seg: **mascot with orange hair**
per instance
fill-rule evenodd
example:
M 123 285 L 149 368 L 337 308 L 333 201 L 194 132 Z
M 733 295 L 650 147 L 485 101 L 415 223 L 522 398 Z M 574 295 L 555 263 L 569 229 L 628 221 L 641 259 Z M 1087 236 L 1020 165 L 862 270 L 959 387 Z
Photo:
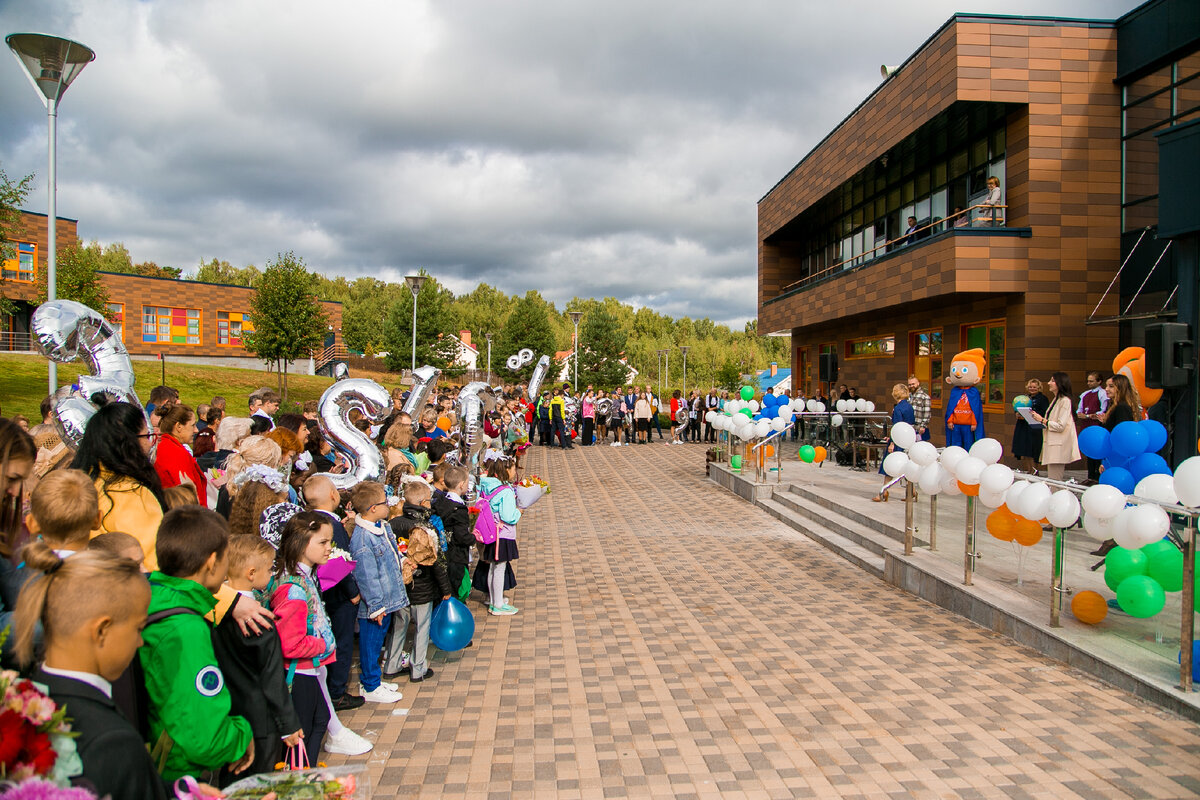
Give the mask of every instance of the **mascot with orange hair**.
M 985 367 L 985 357 L 982 348 L 973 348 L 957 354 L 953 357 L 946 381 L 952 388 L 945 407 L 946 437 L 947 446 L 954 445 L 969 449 L 974 442 L 985 437 L 983 419 L 982 399 L 977 384 L 981 381 Z
M 1137 394 L 1143 409 L 1148 409 L 1160 400 L 1163 393 L 1162 389 L 1152 389 L 1147 387 L 1145 380 L 1145 350 L 1141 347 L 1128 347 L 1121 351 L 1114 359 L 1112 364 L 1113 374 L 1121 374 L 1127 377 L 1130 381 Z

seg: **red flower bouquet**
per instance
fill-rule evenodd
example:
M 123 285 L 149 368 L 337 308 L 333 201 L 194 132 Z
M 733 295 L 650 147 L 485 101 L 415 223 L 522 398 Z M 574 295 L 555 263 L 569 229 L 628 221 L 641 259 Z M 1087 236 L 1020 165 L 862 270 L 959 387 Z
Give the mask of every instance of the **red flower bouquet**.
M 82 770 L 64 708 L 56 705 L 39 686 L 20 677 L 15 671 L 0 671 L 0 788 L 34 778 L 44 778 L 56 785 L 67 786 L 71 776 L 81 774 Z

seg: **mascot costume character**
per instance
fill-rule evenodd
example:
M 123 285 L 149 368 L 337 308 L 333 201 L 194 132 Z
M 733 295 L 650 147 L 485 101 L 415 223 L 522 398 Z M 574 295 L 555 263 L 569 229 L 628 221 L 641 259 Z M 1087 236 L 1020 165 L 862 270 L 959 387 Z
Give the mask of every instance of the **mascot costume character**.
M 946 437 L 947 446 L 956 445 L 968 450 L 974 442 L 985 437 L 983 419 L 982 399 L 977 384 L 981 381 L 985 366 L 985 357 L 982 349 L 976 348 L 956 354 L 953 358 L 946 381 L 952 388 L 945 407 Z
M 1140 347 L 1128 347 L 1121 351 L 1114 359 L 1112 365 L 1113 373 L 1125 375 L 1130 381 L 1137 394 L 1143 409 L 1147 410 L 1158 403 L 1163 393 L 1162 389 L 1151 389 L 1146 386 L 1145 377 L 1145 349 Z

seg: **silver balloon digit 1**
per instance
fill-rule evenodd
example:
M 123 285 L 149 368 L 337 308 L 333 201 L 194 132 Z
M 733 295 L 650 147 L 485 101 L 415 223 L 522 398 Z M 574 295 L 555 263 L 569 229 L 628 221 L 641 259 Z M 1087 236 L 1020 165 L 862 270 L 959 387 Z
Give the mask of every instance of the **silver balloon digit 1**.
M 390 409 L 390 395 L 387 389 L 372 380 L 347 378 L 336 382 L 324 392 L 318 404 L 318 421 L 322 433 L 334 449 L 349 461 L 349 469 L 344 473 L 324 473 L 340 489 L 348 489 L 363 481 L 378 481 L 384 477 L 384 460 L 379 450 L 366 434 L 354 427 L 349 418 L 350 409 L 356 409 L 372 422 L 380 422 Z
M 548 371 L 550 363 L 550 357 L 543 354 L 536 364 L 527 387 L 527 397 L 532 402 L 536 402 L 540 387 Z
M 412 417 L 415 424 L 424 408 L 428 397 L 435 385 L 442 371 L 438 368 L 429 365 L 425 365 L 413 371 L 413 382 L 408 397 L 402 407 L 402 411 Z
M 61 387 L 55 394 L 53 417 L 61 439 L 72 450 L 77 449 L 88 421 L 97 409 L 89 400 L 94 394 L 103 393 L 117 400 L 140 406 L 134 387 L 135 379 L 130 357 L 115 329 L 100 313 L 78 302 L 67 300 L 54 300 L 42 304 L 34 312 L 31 325 L 35 346 L 42 355 L 58 363 L 68 363 L 80 358 L 86 363 L 92 374 L 79 376 L 75 385 Z
M 467 470 L 469 477 L 468 500 L 475 500 L 482 462 L 483 439 L 483 416 L 496 408 L 496 398 L 491 388 L 484 382 L 471 382 L 462 388 L 457 399 L 457 413 L 459 430 L 458 453 L 458 463 Z

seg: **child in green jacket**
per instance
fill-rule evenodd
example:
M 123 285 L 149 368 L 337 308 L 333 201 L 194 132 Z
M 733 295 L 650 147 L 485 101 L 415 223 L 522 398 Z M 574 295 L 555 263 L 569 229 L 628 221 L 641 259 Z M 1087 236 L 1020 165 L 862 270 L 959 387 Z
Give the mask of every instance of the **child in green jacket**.
M 148 694 L 151 752 L 164 778 L 171 782 L 187 774 L 209 781 L 226 764 L 234 774 L 242 772 L 254 759 L 252 728 L 243 717 L 230 715 L 231 697 L 213 651 L 210 622 L 205 618 L 217 604 L 213 595 L 226 578 L 228 525 L 217 513 L 193 505 L 173 509 L 164 516 L 157 534 L 156 551 L 159 571 L 150 574 L 151 596 L 148 621 L 139 654 Z

